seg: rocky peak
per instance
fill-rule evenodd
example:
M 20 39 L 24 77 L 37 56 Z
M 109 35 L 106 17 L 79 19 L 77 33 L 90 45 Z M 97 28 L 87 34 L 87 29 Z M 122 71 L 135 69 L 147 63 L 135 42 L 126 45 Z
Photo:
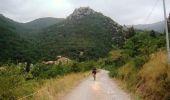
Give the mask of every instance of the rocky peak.
M 88 7 L 82 7 L 75 9 L 73 13 L 69 16 L 68 15 L 68 19 L 79 19 L 85 16 L 86 16 L 96 13 L 94 10 Z

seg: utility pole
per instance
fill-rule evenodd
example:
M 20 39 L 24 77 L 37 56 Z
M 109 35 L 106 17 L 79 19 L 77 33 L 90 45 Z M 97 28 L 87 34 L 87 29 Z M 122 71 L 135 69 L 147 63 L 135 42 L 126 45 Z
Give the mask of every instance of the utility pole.
M 164 22 L 165 26 L 166 38 L 167 49 L 168 57 L 168 64 L 170 64 L 170 50 L 169 43 L 169 39 L 168 26 L 167 20 L 166 9 L 165 0 L 163 0 L 163 4 L 164 14 Z

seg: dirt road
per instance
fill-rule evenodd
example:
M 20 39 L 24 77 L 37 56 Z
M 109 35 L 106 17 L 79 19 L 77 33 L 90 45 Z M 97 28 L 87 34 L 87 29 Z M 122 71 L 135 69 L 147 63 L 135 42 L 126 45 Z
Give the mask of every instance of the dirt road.
M 109 78 L 108 73 L 107 71 L 102 70 L 97 74 L 97 78 L 95 82 L 92 77 L 91 77 L 84 81 L 78 86 L 74 89 L 67 95 L 65 97 L 63 100 L 131 100 L 129 95 L 119 88 L 117 84 L 112 80 Z

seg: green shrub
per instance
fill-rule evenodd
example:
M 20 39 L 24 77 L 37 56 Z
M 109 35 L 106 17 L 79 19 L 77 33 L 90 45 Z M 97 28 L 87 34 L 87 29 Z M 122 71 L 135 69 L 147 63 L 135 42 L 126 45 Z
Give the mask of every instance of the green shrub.
M 90 70 L 94 67 L 98 67 L 95 63 L 95 61 L 87 61 L 85 62 L 81 62 L 77 65 L 80 67 L 81 71 L 86 71 Z
M 20 71 L 19 68 L 13 65 L 9 66 L 6 66 L 2 68 L 1 66 L 0 75 L 0 83 L 1 81 L 0 90 L 0 99 L 8 99 L 12 100 L 16 98 L 17 97 L 16 88 L 18 88 L 24 81 L 24 77 L 22 76 Z
M 133 59 L 133 63 L 136 68 L 141 68 L 143 64 L 147 63 L 146 62 L 146 59 L 143 57 L 138 56 Z
M 118 73 L 117 70 L 118 68 L 114 66 L 112 67 L 110 67 L 109 70 L 110 71 L 109 74 L 110 77 L 117 77 Z
M 76 61 L 74 64 L 73 62 L 73 65 L 71 67 L 71 71 L 74 72 L 80 72 L 81 70 L 81 65 L 80 67 Z
M 43 79 L 48 78 L 53 78 L 57 76 L 66 74 L 67 73 L 71 72 L 71 69 L 69 65 L 61 64 L 61 63 L 57 65 L 50 65 L 40 64 L 36 64 L 31 72 L 34 78 L 42 79 L 41 78 Z

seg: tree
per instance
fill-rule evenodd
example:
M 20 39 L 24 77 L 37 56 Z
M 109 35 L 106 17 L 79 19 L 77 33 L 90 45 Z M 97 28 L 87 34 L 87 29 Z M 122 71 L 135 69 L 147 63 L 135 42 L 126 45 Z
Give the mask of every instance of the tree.
M 154 30 L 151 30 L 150 33 L 151 38 L 152 37 L 156 37 L 156 34 Z
M 126 38 L 130 38 L 134 36 L 136 33 L 134 27 L 133 26 L 129 28 L 128 27 L 128 31 L 126 37 Z

